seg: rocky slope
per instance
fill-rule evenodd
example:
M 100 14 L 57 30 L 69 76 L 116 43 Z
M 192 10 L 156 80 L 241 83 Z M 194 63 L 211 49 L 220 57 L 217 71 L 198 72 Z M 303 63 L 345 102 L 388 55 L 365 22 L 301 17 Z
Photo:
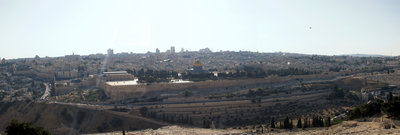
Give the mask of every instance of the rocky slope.
M 285 130 L 275 129 L 272 131 L 266 128 L 264 133 L 258 132 L 255 130 L 247 129 L 243 130 L 233 129 L 211 129 L 193 128 L 177 126 L 168 126 L 153 130 L 149 129 L 139 131 L 125 132 L 126 135 L 178 135 L 176 134 L 185 135 L 231 135 L 254 134 L 266 134 L 299 135 L 331 135 L 340 134 L 362 135 L 367 134 L 371 135 L 390 134 L 400 134 L 400 130 L 399 126 L 400 122 L 381 118 L 376 118 L 367 120 L 369 122 L 347 121 L 343 121 L 342 123 L 332 126 L 328 128 L 314 128 L 302 130 L 303 129 Z M 122 131 L 118 131 L 116 132 L 104 133 L 100 135 L 122 135 Z
M 27 102 L 0 102 L 0 134 L 3 134 L 8 122 L 15 119 L 21 122 L 31 122 L 36 125 L 44 127 L 47 130 L 54 134 L 75 134 L 90 133 L 109 132 L 119 130 L 141 130 L 151 128 L 159 128 L 166 125 L 162 123 L 150 120 L 139 116 L 129 115 L 126 114 L 108 110 L 100 110 L 85 108 L 75 107 L 77 106 L 54 104 Z

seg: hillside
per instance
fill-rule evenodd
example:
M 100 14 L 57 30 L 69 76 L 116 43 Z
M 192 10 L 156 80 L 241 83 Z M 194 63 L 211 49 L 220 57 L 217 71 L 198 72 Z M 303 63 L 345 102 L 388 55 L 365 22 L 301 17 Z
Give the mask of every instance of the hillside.
M 0 102 L 0 133 L 4 134 L 7 123 L 13 119 L 23 122 L 31 122 L 36 125 L 44 127 L 52 133 L 55 134 L 70 134 L 91 133 L 108 132 L 118 130 L 136 130 L 161 127 L 163 124 L 140 117 L 128 115 L 121 115 L 117 112 L 105 110 L 98 110 L 76 107 L 67 105 L 51 104 L 28 102 Z
M 128 135 L 173 135 L 180 134 L 203 135 L 218 135 L 235 134 L 239 135 L 244 134 L 278 134 L 287 135 L 287 134 L 292 135 L 320 135 L 343 134 L 349 134 L 353 135 L 362 134 L 400 134 L 400 129 L 398 128 L 399 122 L 386 119 L 376 118 L 372 118 L 367 122 L 349 121 L 345 121 L 339 124 L 332 126 L 328 128 L 314 128 L 303 130 L 285 130 L 275 129 L 273 132 L 269 129 L 265 129 L 263 133 L 259 130 L 249 129 L 241 129 L 243 130 L 235 129 L 210 129 L 194 128 L 190 128 L 178 126 L 168 126 L 160 128 L 155 130 L 150 129 L 142 130 L 143 131 L 124 132 Z M 115 135 L 122 134 L 122 131 L 115 131 L 117 132 L 104 133 L 100 135 L 107 135 L 111 134 Z M 389 126 L 389 125 L 393 126 L 394 124 L 396 128 L 385 129 L 385 125 Z

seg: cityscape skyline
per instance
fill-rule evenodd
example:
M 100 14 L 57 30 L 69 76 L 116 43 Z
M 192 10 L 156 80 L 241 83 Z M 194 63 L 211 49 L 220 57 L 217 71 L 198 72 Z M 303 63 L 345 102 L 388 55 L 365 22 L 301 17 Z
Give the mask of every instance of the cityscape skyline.
M 347 56 L 366 57 L 381 57 L 379 56 L 388 57 L 398 57 L 396 56 L 377 54 L 363 54 L 359 53 L 349 54 L 337 54 L 332 55 L 316 54 L 310 54 L 291 52 L 284 52 L 280 51 L 274 52 L 263 52 L 257 51 L 241 50 L 235 51 L 237 50 L 214 50 L 208 47 L 204 48 L 202 48 L 198 50 L 187 50 L 183 48 L 180 48 L 180 51 L 171 52 L 170 48 L 165 50 L 160 50 L 157 48 L 153 51 L 150 50 L 146 52 L 131 52 L 117 51 L 117 53 L 114 49 L 110 48 L 109 47 L 106 51 L 100 52 L 95 52 L 87 54 L 80 54 L 72 52 L 72 53 L 56 56 L 41 56 L 37 54 L 37 55 L 25 57 L 13 58 L 0 57 L 2 59 L 4 58 L 8 60 L 11 59 L 17 59 L 32 58 L 36 58 L 36 57 L 40 58 L 44 58 L 48 57 L 51 58 L 68 56 L 73 55 L 77 55 L 84 56 L 100 54 L 105 55 L 114 54 L 112 55 L 119 54 L 127 53 L 130 54 L 142 54 L 151 53 L 158 54 L 162 53 L 171 54 L 177 53 L 192 52 L 201 52 L 205 50 L 203 49 L 210 49 L 208 50 L 214 53 L 217 52 L 248 52 L 267 53 L 290 53 L 295 54 L 312 55 L 331 56 Z M 181 50 L 184 49 L 184 51 Z M 173 47 L 175 46 L 170 46 Z
M 376 54 L 390 56 L 400 56 L 400 26 L 400 12 L 397 6 L 400 2 L 391 0 L 379 1 L 362 0 L 350 1 L 335 1 L 323 2 L 315 0 L 297 1 L 232 1 L 184 1 L 180 0 L 166 1 L 153 0 L 149 1 L 108 1 L 104 0 L 94 1 L 64 1 L 60 0 L 52 1 L 30 1 L 26 2 L 1 0 L 0 5 L 0 16 L 4 21 L 0 22 L 0 53 L 2 58 L 8 59 L 33 57 L 36 55 L 54 57 L 67 55 L 73 53 L 83 55 L 103 53 L 110 48 L 114 49 L 116 53 L 125 52 L 146 53 L 147 51 L 154 52 L 157 47 L 163 53 L 171 46 L 175 46 L 177 52 L 182 48 L 193 51 L 208 47 L 213 51 L 227 51 L 280 52 L 326 55 L 359 54 Z

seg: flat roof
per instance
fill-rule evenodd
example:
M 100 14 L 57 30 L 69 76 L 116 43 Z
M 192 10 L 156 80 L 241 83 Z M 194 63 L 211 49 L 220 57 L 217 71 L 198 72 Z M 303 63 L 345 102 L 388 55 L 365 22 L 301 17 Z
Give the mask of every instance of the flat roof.
M 126 71 L 114 71 L 110 72 L 103 72 L 103 74 L 128 74 L 128 72 Z
M 138 85 L 137 81 L 139 80 L 137 79 L 133 80 L 121 81 L 112 81 L 106 82 L 107 85 L 116 86 L 121 86 L 134 85 Z
M 180 80 L 171 80 L 170 84 L 171 83 L 191 83 L 193 81 L 187 81 L 179 79 Z

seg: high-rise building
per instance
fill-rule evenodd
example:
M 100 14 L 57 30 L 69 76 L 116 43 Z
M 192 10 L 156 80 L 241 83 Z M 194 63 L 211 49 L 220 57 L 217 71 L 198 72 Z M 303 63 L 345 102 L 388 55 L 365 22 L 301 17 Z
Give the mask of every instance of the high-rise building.
M 7 62 L 5 58 L 4 57 L 1 61 L 1 64 L 6 64 Z
M 199 52 L 202 53 L 212 53 L 212 51 L 208 48 L 203 48 L 205 49 L 200 49 Z
M 157 47 L 156 49 L 156 52 L 157 54 L 161 52 L 160 51 Z
M 173 46 L 171 46 L 170 53 L 173 54 L 175 53 L 175 47 Z
M 107 52 L 108 55 L 113 55 L 114 54 L 112 49 L 108 49 Z

